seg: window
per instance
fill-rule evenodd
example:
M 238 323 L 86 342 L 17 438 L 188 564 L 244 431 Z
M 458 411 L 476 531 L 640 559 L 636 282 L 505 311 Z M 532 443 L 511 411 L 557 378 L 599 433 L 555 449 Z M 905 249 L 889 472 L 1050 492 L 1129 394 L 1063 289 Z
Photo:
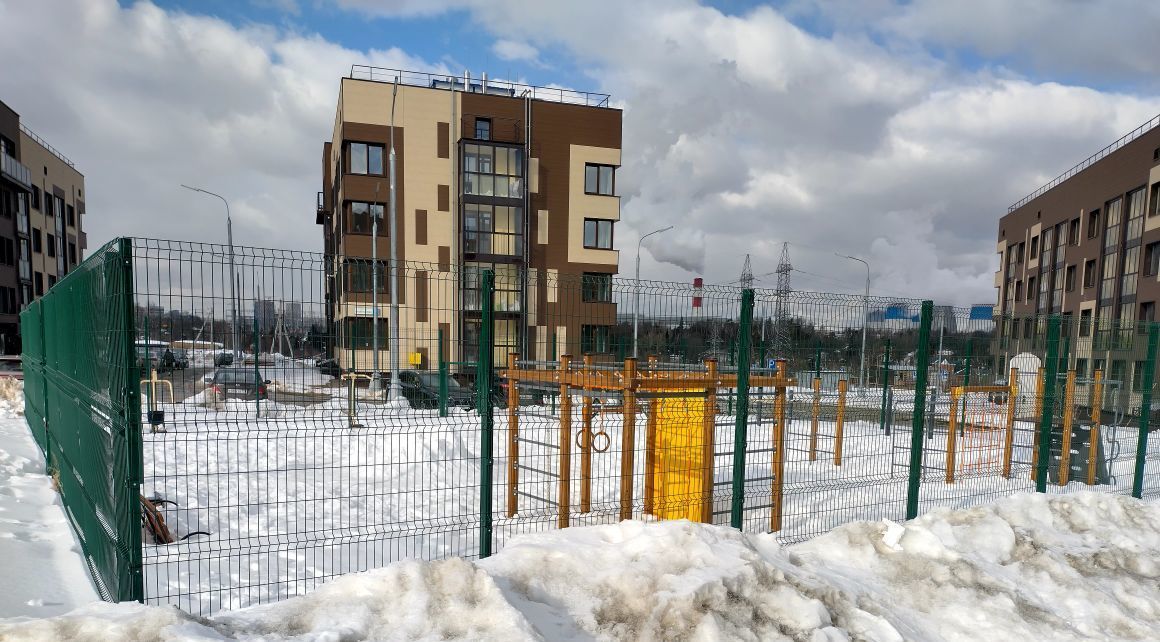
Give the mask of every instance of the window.
M 1039 237 L 1037 236 L 1031 239 L 1029 260 L 1037 260 L 1039 253 Z
M 1091 336 L 1092 324 L 1092 309 L 1084 309 L 1086 310 L 1081 310 L 1080 315 L 1079 336 L 1084 337 Z
M 1068 293 L 1074 291 L 1075 287 L 1076 265 L 1070 265 L 1066 267 L 1065 289 Z
M 1154 216 L 1160 213 L 1160 183 L 1152 184 L 1149 211 L 1149 216 Z
M 37 229 L 32 229 L 32 249 L 34 253 L 42 253 L 42 235 L 41 230 Z
M 1014 301 L 1023 301 L 1023 280 L 1019 280 L 1015 282 L 1014 295 Z
M 1145 276 L 1154 276 L 1160 273 L 1160 242 L 1154 242 L 1145 246 L 1144 269 Z
M 1130 242 L 1140 238 L 1143 230 L 1145 188 L 1141 188 L 1134 190 L 1127 195 L 1127 222 L 1126 241 Z
M 1076 358 L 1075 365 L 1076 376 L 1079 378 L 1084 378 L 1088 377 L 1088 360 L 1085 358 Z
M 35 272 L 34 277 L 34 281 L 35 295 L 39 297 L 44 294 L 44 283 L 43 274 L 40 272 Z
M 1142 392 L 1145 366 L 1145 361 L 1135 361 L 1133 365 L 1132 384 L 1132 390 L 1135 392 Z
M 585 165 L 585 194 L 615 195 L 614 184 L 614 166 L 589 163 Z
M 364 175 L 383 175 L 383 158 L 384 148 L 381 144 L 357 143 L 349 143 L 350 155 L 349 173 Z
M 55 236 L 52 234 L 46 234 L 46 243 L 47 255 L 50 257 L 56 257 Z
M 342 348 L 349 350 L 354 349 L 372 349 L 374 342 L 374 319 L 369 317 L 346 317 L 342 323 Z M 377 324 L 378 328 L 378 347 L 382 349 L 389 348 L 389 319 L 380 317 Z
M 1096 209 L 1089 213 L 1088 216 L 1087 237 L 1090 239 L 1096 238 L 1101 230 L 1100 215 L 1100 210 Z
M 1077 217 L 1070 222 L 1068 234 L 1068 243 L 1071 245 L 1078 245 L 1080 238 L 1080 218 Z
M 1136 293 L 1137 278 L 1139 269 L 1140 247 L 1136 245 L 1125 250 L 1122 268 L 1121 287 L 1120 296 L 1130 296 Z
M 1092 361 L 1093 365 L 1093 377 L 1096 372 L 1102 372 L 1105 370 L 1104 361 L 1103 359 L 1096 359 Z
M 53 201 L 54 197 L 46 191 L 43 196 L 43 206 L 42 211 L 46 217 L 52 217 L 53 213 Z
M 1106 215 L 1106 229 L 1104 243 L 1105 251 L 1110 251 L 1119 245 L 1121 235 L 1122 213 L 1122 198 L 1117 198 L 1112 201 L 1108 202 L 1105 207 Z
M 371 293 L 374 276 L 372 268 L 372 261 L 363 259 L 346 259 L 344 263 L 344 290 L 348 293 Z M 379 260 L 377 264 L 378 270 L 378 293 L 386 293 L 388 284 L 386 263 Z
M 470 263 L 465 266 L 461 290 L 463 294 L 463 310 L 481 311 L 480 289 L 482 282 L 482 270 L 493 269 L 495 276 L 494 310 L 498 313 L 509 312 L 510 314 L 521 310 L 520 273 L 518 266 L 511 264 L 503 264 Z
M 1016 264 L 1023 264 L 1024 260 L 1025 242 L 1020 242 L 1016 247 Z
M 70 241 L 68 244 L 68 257 L 70 265 L 76 265 L 78 261 L 77 258 L 77 248 L 76 243 Z
M 1155 301 L 1148 301 L 1146 302 L 1141 302 L 1138 309 L 1138 321 L 1142 324 L 1139 326 L 1141 333 L 1146 332 L 1146 326 L 1144 324 L 1155 322 Z
M 1033 300 L 1036 293 L 1036 279 L 1035 275 L 1028 278 L 1027 295 L 1027 301 Z
M 612 286 L 612 275 L 605 273 L 583 273 L 582 296 L 583 302 L 611 302 Z
M 373 211 L 378 221 L 378 234 L 383 237 L 387 236 L 388 231 L 383 225 L 384 205 L 355 201 L 348 204 L 346 233 L 359 234 L 372 234 L 372 223 L 371 212 Z
M 503 198 L 523 198 L 523 152 L 522 148 L 477 144 L 464 144 L 463 149 L 462 178 L 463 194 L 468 195 L 485 196 Z
M 613 243 L 613 221 L 600 219 L 584 219 L 584 247 L 591 249 L 612 249 Z
M 590 325 L 582 325 L 581 330 L 581 353 L 605 353 L 609 352 L 610 340 L 610 326 Z
M 1111 367 L 1108 378 L 1112 381 L 1123 383 L 1125 382 L 1126 368 L 1126 362 L 1122 360 L 1113 360 L 1111 363 Z
M 32 189 L 30 205 L 31 208 L 39 210 L 41 207 L 41 191 L 39 187 L 33 185 Z
M 479 140 L 490 140 L 490 135 L 491 123 L 490 119 L 482 118 L 476 118 L 475 123 L 475 138 Z
M 1086 260 L 1084 265 L 1083 284 L 1083 288 L 1087 289 L 1088 288 L 1094 287 L 1096 280 L 1096 259 Z
M 463 228 L 464 240 L 464 252 L 470 254 L 487 254 L 507 256 L 521 256 L 523 251 L 523 208 L 485 204 L 465 203 Z
M 73 205 L 66 205 L 66 217 L 67 225 L 71 226 L 75 226 L 75 209 Z

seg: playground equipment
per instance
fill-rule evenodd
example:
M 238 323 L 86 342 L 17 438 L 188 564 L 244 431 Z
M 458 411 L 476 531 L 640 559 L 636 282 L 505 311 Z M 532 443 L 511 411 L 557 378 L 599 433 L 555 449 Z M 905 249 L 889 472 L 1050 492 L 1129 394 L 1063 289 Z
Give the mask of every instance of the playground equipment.
M 165 412 L 157 408 L 158 402 L 158 387 L 168 391 L 170 404 L 175 403 L 172 382 L 159 378 L 157 369 L 151 369 L 150 378 L 141 380 L 139 385 L 147 390 L 146 394 L 148 407 L 147 412 L 147 418 L 151 432 L 164 432 Z
M 1014 439 L 1014 426 L 1018 392 L 1018 371 L 1012 367 L 1007 385 L 997 386 L 958 386 L 951 388 L 946 447 L 946 483 L 954 484 L 957 466 L 977 470 L 993 466 L 1001 449 L 1004 475 L 1009 476 Z M 964 457 L 962 461 L 956 461 L 959 436 L 964 438 Z M 993 404 L 989 396 L 997 393 L 1006 393 L 1004 404 Z M 998 442 L 997 435 L 1001 430 L 1003 435 L 1001 446 Z M 979 395 L 989 395 L 980 400 Z
M 513 517 L 519 512 L 520 484 L 520 448 L 523 443 L 545 444 L 520 435 L 519 388 L 526 387 L 559 392 L 558 471 L 546 473 L 557 481 L 558 528 L 571 525 L 572 444 L 580 449 L 580 513 L 592 511 L 592 453 L 607 450 L 613 441 L 604 428 L 603 418 L 618 414 L 621 424 L 618 516 L 623 520 L 632 519 L 637 425 L 642 403 L 646 409 L 643 511 L 660 519 L 685 518 L 711 524 L 713 516 L 714 457 L 723 453 L 716 452 L 717 391 L 737 387 L 737 375 L 719 372 L 716 360 L 706 360 L 702 371 L 679 365 L 661 364 L 656 357 L 648 357 L 646 368 L 638 369 L 636 358 L 628 358 L 621 364 L 596 364 L 589 354 L 577 368 L 569 355 L 562 355 L 558 362 L 519 361 L 517 353 L 511 353 L 500 376 L 508 380 L 508 418 L 507 517 Z M 785 376 L 785 361 L 778 361 L 774 375 L 754 374 L 749 379 L 750 388 L 773 388 L 775 396 L 771 486 L 772 495 L 771 530 L 781 529 L 781 491 L 784 478 L 786 389 L 797 382 Z M 573 437 L 573 396 L 581 397 L 580 428 Z M 605 403 L 609 397 L 619 399 L 618 405 Z M 599 430 L 593 430 L 593 422 L 601 419 Z

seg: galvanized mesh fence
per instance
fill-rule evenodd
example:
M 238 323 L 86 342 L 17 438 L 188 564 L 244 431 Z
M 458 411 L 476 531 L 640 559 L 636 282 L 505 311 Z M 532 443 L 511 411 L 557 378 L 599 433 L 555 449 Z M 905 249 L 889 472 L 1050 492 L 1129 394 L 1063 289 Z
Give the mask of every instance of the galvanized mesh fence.
M 784 542 L 800 541 L 852 520 L 905 519 L 936 506 L 967 506 L 1018 491 L 1094 490 L 1147 496 L 1160 493 L 1160 445 L 1150 431 L 1157 323 L 1088 326 L 1064 317 L 1006 318 L 922 301 L 641 281 L 485 264 L 373 263 L 366 258 L 132 238 L 109 244 L 22 316 L 29 426 L 62 478 L 61 493 L 106 598 L 175 604 L 191 612 L 206 613 L 298 595 L 339 574 L 379 567 L 402 558 L 484 557 L 522 533 L 631 519 L 686 519 L 775 534 Z

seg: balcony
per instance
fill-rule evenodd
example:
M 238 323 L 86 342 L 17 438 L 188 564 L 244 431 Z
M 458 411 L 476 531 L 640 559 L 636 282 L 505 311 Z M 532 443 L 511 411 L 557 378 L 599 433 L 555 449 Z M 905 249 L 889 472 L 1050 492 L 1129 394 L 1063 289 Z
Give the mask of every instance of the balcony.
M 21 186 L 27 191 L 31 191 L 31 171 L 25 166 L 13 157 L 6 154 L 0 153 L 0 175 L 9 180 Z

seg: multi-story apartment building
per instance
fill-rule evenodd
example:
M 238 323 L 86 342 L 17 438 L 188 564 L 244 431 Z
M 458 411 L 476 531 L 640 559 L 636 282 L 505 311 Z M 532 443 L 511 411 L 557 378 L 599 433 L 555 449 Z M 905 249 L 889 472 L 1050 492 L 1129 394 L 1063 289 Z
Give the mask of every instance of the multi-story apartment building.
M 1156 307 L 1160 297 L 1160 115 L 1075 166 L 1010 207 L 1000 221 L 997 248 L 1001 265 L 996 277 L 1002 355 L 1043 347 L 1043 324 L 1031 315 L 1063 315 L 1069 342 L 1069 365 L 1083 378 L 1099 370 L 1125 387 L 1139 389 L 1144 362 L 1143 343 L 1138 332 L 1138 321 L 1156 321 Z
M 322 225 L 328 265 L 327 313 L 334 353 L 344 367 L 370 370 L 373 308 L 370 271 L 372 216 L 378 217 L 377 257 L 383 267 L 394 242 L 399 264 L 400 343 L 401 363 L 431 368 L 442 335 L 445 359 L 467 361 L 474 359 L 480 328 L 479 276 L 484 268 L 495 270 L 495 346 L 499 364 L 510 350 L 529 358 L 606 351 L 616 312 L 610 281 L 619 268 L 614 231 L 621 212 L 614 179 L 621 160 L 622 111 L 609 106 L 609 96 L 461 77 L 452 77 L 356 66 L 341 82 L 332 140 L 323 145 L 323 188 L 318 197 L 317 222 Z M 380 268 L 378 310 L 381 359 L 389 345 L 389 286 L 385 267 Z M 389 237 L 389 163 L 392 141 L 396 159 L 396 238 Z M 584 282 L 584 288 L 563 285 Z
M 84 179 L 71 162 L 21 123 L 19 115 L 0 101 L 0 349 L 7 354 L 20 352 L 18 311 L 41 295 L 80 261 L 87 243 L 82 224 L 84 212 Z

